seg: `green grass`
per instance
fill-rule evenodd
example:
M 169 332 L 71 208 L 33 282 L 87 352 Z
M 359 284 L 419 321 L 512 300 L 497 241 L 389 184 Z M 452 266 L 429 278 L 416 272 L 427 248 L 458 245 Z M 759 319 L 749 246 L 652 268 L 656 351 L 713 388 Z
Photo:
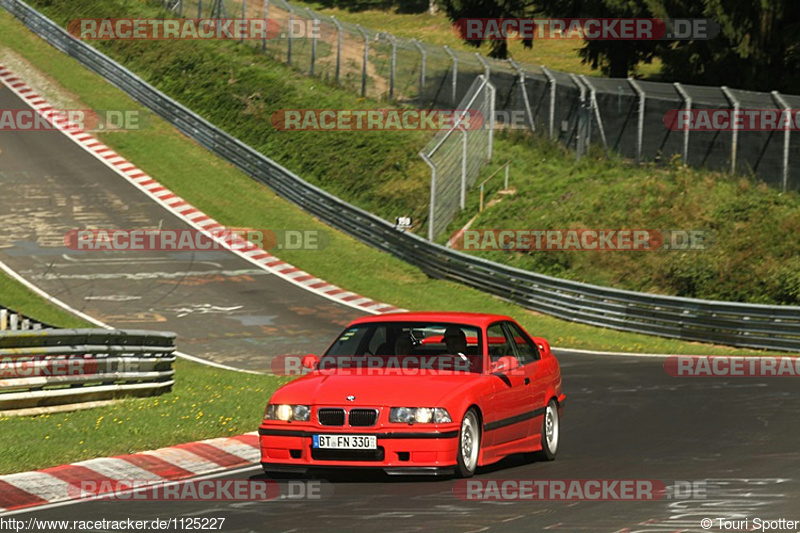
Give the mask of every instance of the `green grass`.
M 26 317 L 32 317 L 41 322 L 67 328 L 91 328 L 95 326 L 69 313 L 58 307 L 51 305 L 43 298 L 34 293 L 4 273 L 0 273 L 0 304 Z
M 101 135 L 104 141 L 191 203 L 226 225 L 279 229 L 314 229 L 329 233 L 329 245 L 321 251 L 279 251 L 281 258 L 328 281 L 378 300 L 411 309 L 463 310 L 507 314 L 518 317 L 529 330 L 550 340 L 554 346 L 604 350 L 645 352 L 714 354 L 733 353 L 732 349 L 626 333 L 567 322 L 525 310 L 464 286 L 429 278 L 419 270 L 330 229 L 178 133 L 158 118 L 154 118 L 146 131 L 121 134 L 108 133 Z M 0 13 L 0 22 L 5 30 L 0 37 L 0 43 L 18 52 L 65 90 L 81 96 L 83 105 L 98 109 L 130 109 L 139 108 L 128 97 L 79 65 L 73 60 L 55 52 L 4 13 Z M 308 79 L 297 78 L 293 91 L 307 90 Z M 321 134 L 323 140 L 332 138 Z
M 546 142 L 533 141 L 539 162 L 523 157 L 524 146 L 514 145 L 502 140 L 500 150 L 511 155 L 510 185 L 517 190 L 517 194 L 497 196 L 496 192 L 502 188 L 502 177 L 489 183 L 489 196 L 503 199 L 482 212 L 470 228 L 549 229 L 602 229 L 697 230 L 707 232 L 706 249 L 690 251 L 621 252 L 617 251 L 475 252 L 480 256 L 524 269 L 562 278 L 638 291 L 708 299 L 786 305 L 800 305 L 800 195 L 795 192 L 783 193 L 751 178 L 689 169 L 679 164 L 637 166 L 618 157 L 607 160 L 598 152 L 576 163 L 573 155 Z M 479 195 L 470 195 L 467 208 L 452 225 L 451 230 L 461 227 L 479 211 Z M 544 175 L 559 179 L 542 179 Z

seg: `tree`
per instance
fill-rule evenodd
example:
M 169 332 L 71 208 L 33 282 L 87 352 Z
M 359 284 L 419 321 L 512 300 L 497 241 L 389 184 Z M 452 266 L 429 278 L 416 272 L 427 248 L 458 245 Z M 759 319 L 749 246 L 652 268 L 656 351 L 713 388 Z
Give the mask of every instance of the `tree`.
M 461 19 L 474 18 L 532 18 L 535 14 L 535 8 L 534 3 L 526 0 L 440 0 L 440 4 L 444 9 L 449 19 L 455 22 Z M 488 56 L 500 59 L 508 58 L 508 45 L 505 39 L 500 40 L 464 39 L 467 44 L 479 48 L 485 43 L 489 43 L 490 49 Z M 533 43 L 531 38 L 522 39 L 523 46 L 531 48 Z
M 679 42 L 662 50 L 663 74 L 666 79 L 696 84 L 723 85 L 754 90 L 780 90 L 797 94 L 800 80 L 800 10 L 797 5 L 797 0 L 702 0 L 668 0 L 665 6 L 669 16 L 707 17 L 717 22 L 722 30 L 714 40 Z

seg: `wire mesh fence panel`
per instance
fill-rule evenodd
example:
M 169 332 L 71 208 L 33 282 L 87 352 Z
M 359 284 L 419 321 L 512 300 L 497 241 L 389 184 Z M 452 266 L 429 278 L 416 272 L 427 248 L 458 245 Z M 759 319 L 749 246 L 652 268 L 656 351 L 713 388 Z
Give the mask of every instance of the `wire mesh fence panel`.
M 547 77 L 543 73 L 540 68 L 529 67 L 525 69 L 524 78 L 524 90 L 527 96 L 533 118 L 533 122 L 537 131 L 545 135 L 549 135 L 552 88 Z
M 289 4 L 282 0 L 269 0 L 268 9 L 268 18 L 272 21 L 275 26 L 275 35 L 266 42 L 266 51 L 268 55 L 284 63 L 290 63 L 290 41 L 289 37 L 291 32 L 290 24 L 293 17 Z
M 397 55 L 396 62 L 395 92 L 394 97 L 398 102 L 414 106 L 420 108 L 426 107 L 420 99 L 420 85 L 423 62 L 421 51 L 414 42 L 406 39 L 396 39 L 396 46 Z
M 340 66 L 341 70 L 340 75 L 340 85 L 360 94 L 362 87 L 362 77 L 364 61 L 365 41 L 365 37 L 356 25 L 338 20 L 342 30 L 342 41 Z
M 296 8 L 293 13 L 290 31 L 288 39 L 291 39 L 291 64 L 297 70 L 305 74 L 311 74 L 314 59 L 316 43 L 314 37 L 317 31 L 314 15 L 305 9 Z
M 761 127 L 755 123 L 757 118 L 750 110 L 775 110 L 776 125 L 779 117 L 778 111 L 780 107 L 771 94 L 731 89 L 730 92 L 739 105 L 743 128 L 738 133 L 736 154 L 737 168 L 740 172 L 754 172 L 763 176 L 765 182 L 777 188 L 781 188 L 782 184 L 783 166 L 784 132 L 777 129 L 769 131 L 756 131 L 755 127 Z
M 439 131 L 422 151 L 421 156 L 432 168 L 431 194 L 429 216 L 429 239 L 434 239 L 444 231 L 455 215 L 463 207 L 467 189 L 474 184 L 482 167 L 491 157 L 492 116 L 494 107 L 495 89 L 482 74 L 475 79 L 462 100 L 455 107 L 460 110 L 469 111 L 467 118 L 463 120 L 464 114 L 459 113 L 451 129 Z M 481 117 L 480 126 L 476 128 L 476 117 Z
M 800 133 L 796 128 L 788 134 L 789 142 L 783 157 L 785 157 L 788 165 L 786 179 L 786 189 L 791 190 L 800 191 Z M 796 110 L 800 110 L 800 96 L 781 95 L 781 97 L 788 105 L 790 109 L 795 110 L 795 120 L 797 120 Z
M 458 100 L 454 100 L 453 93 L 452 75 L 453 61 L 451 57 L 443 47 L 421 44 L 425 52 L 426 60 L 425 83 L 422 89 L 422 96 L 419 107 L 426 108 L 433 108 L 452 109 Z
M 318 35 L 316 50 L 315 75 L 323 79 L 332 83 L 336 83 L 337 79 L 337 59 L 339 55 L 339 31 L 333 20 L 329 17 L 319 16 Z
M 396 98 L 396 79 L 397 69 L 393 72 L 393 49 L 392 36 L 382 32 L 369 32 L 370 39 L 366 74 L 367 78 L 366 89 L 368 97 L 378 100 L 388 100 L 392 93 Z
M 475 54 L 461 51 L 454 51 L 454 54 L 457 59 L 457 70 L 456 83 L 457 87 L 456 96 L 456 102 L 460 102 L 464 99 L 471 87 L 477 76 L 483 75 L 486 71 L 480 61 L 476 58 Z

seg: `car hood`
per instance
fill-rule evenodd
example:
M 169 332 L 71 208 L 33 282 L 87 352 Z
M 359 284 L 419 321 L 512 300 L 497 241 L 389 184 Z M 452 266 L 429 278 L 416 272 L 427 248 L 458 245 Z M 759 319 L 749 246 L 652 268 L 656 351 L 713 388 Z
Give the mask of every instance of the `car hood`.
M 433 407 L 442 406 L 440 402 L 461 388 L 466 387 L 480 378 L 480 374 L 448 373 L 440 372 L 435 375 L 414 376 L 410 375 L 361 375 L 343 372 L 321 374 L 315 372 L 281 387 L 272 397 L 271 403 L 280 403 L 318 405 L 373 406 L 420 406 Z M 355 397 L 352 401 L 346 400 L 350 395 Z

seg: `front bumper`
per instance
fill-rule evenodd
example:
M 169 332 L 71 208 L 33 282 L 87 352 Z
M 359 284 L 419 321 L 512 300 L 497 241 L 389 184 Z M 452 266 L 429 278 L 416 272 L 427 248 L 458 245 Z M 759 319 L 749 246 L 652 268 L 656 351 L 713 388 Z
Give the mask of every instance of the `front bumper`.
M 266 471 L 296 473 L 301 474 L 310 470 L 347 468 L 382 469 L 389 474 L 432 475 L 452 473 L 456 462 L 458 439 L 458 427 L 423 431 L 415 430 L 388 430 L 359 431 L 355 428 L 349 428 L 345 431 L 332 431 L 330 427 L 322 428 L 306 427 L 299 429 L 271 425 L 260 427 L 259 432 L 262 465 Z M 312 437 L 317 434 L 376 435 L 377 449 L 373 451 L 329 450 L 313 449 Z

